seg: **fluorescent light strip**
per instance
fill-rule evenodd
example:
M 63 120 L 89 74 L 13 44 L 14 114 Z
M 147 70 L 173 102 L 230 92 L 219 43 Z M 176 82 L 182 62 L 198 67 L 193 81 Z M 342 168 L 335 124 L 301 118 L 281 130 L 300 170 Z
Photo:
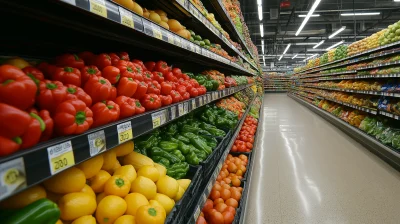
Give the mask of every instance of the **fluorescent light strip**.
M 321 15 L 319 14 L 313 14 L 309 17 L 318 17 Z M 305 15 L 300 14 L 300 15 L 297 16 L 301 18 L 303 18 L 307 16 Z M 400 1 L 400 0 L 399 0 L 399 1 Z
M 262 45 L 262 54 L 264 54 L 264 45 Z
M 322 40 L 322 41 L 318 43 L 318 44 L 313 47 L 313 49 L 317 48 L 318 47 L 324 43 L 325 41 L 326 40 Z
M 303 60 L 304 61 L 306 61 L 313 58 L 314 57 L 319 55 L 317 54 L 315 54 Z
M 339 45 L 343 44 L 345 42 L 343 40 L 333 45 L 326 49 L 326 51 L 328 51 L 334 48 Z
M 360 16 L 375 15 L 380 15 L 380 12 L 367 12 L 365 13 L 342 13 L 341 16 Z
M 314 45 L 318 43 L 310 42 L 308 43 L 296 43 L 294 44 L 300 46 L 305 45 Z
M 293 56 L 292 59 L 294 59 L 299 55 L 297 54 Z
M 296 36 L 298 36 L 308 21 L 310 17 L 313 13 L 321 1 L 322 0 L 315 0 L 314 4 L 313 5 L 305 18 L 299 28 L 295 35 Z
M 283 53 L 283 55 L 286 54 L 286 53 L 290 47 L 292 45 L 289 43 Z
M 341 32 L 346 29 L 346 26 L 341 27 L 339 30 L 338 30 L 329 36 L 329 39 L 333 38 L 335 36 Z
M 262 5 L 258 5 L 258 16 L 260 21 L 264 20 L 263 19 L 262 9 Z
M 262 4 L 262 0 L 257 0 L 257 5 L 261 5 Z
M 260 27 L 260 34 L 262 38 L 264 35 L 263 25 L 261 22 Z
M 283 55 L 281 55 L 279 59 L 279 62 L 283 57 Z

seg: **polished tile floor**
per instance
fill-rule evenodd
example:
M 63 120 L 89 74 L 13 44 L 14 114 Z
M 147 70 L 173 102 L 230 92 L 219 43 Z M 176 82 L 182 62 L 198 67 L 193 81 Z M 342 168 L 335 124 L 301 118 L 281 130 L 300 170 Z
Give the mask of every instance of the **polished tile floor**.
M 290 223 L 316 223 L 320 224 L 327 223 L 337 224 L 341 223 L 358 224 L 376 223 L 382 224 L 391 223 L 396 224 L 400 223 L 400 174 L 347 135 L 311 111 L 290 98 L 285 94 L 266 94 L 264 98 L 264 107 L 261 112 L 264 118 L 257 146 L 246 213 L 245 224 Z

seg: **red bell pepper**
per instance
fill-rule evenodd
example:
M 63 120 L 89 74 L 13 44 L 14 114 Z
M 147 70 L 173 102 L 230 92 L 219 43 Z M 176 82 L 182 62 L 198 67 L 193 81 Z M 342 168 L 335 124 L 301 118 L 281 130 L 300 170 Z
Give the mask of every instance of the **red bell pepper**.
M 161 94 L 164 95 L 169 95 L 171 93 L 172 89 L 172 85 L 168 82 L 164 82 L 162 83 L 161 84 Z
M 121 74 L 128 70 L 129 72 L 133 72 L 133 63 L 129 62 L 130 61 L 121 60 L 117 62 L 115 66 L 116 67 L 120 70 Z
M 93 114 L 91 110 L 86 105 L 83 101 L 76 99 L 72 99 L 62 102 L 57 108 L 54 117 L 55 132 L 59 135 L 65 135 L 80 134 L 88 130 L 92 126 L 93 122 Z
M 20 148 L 21 140 L 20 138 L 15 139 L 11 139 L 1 136 L 0 137 L 0 146 L 1 144 L 0 152 L 0 156 L 5 156 L 11 154 L 15 152 Z
M 145 62 L 145 66 L 148 71 L 153 72 L 155 67 L 156 63 L 152 61 L 148 61 L 150 62 Z
M 153 93 L 157 95 L 161 94 L 160 93 L 161 86 L 160 85 L 157 81 L 151 81 L 153 82 L 148 82 L 148 86 L 147 93 L 150 94 L 148 93 Z
M 182 96 L 183 100 L 191 99 L 190 98 L 190 94 L 187 92 L 185 92 Z
M 140 99 L 146 94 L 148 87 L 148 85 L 147 84 L 143 82 L 139 82 L 138 85 L 137 89 L 135 93 L 132 97 L 136 99 Z
M 109 53 L 109 55 L 111 59 L 111 63 L 113 66 L 117 66 L 116 65 L 120 60 L 120 58 L 117 54 L 113 53 Z
M 69 67 L 65 67 L 61 68 L 57 68 L 54 72 L 51 79 L 62 82 L 64 85 L 68 84 L 72 84 L 77 86 L 81 86 L 81 74 L 79 70 L 75 68 Z
M 141 105 L 140 101 L 136 99 L 135 102 L 135 107 L 136 105 L 135 110 L 135 114 L 140 114 L 145 112 L 145 108 Z
M 22 71 L 32 79 L 35 81 L 35 79 L 39 81 L 40 82 L 36 82 L 39 83 L 44 80 L 44 76 L 42 72 L 38 69 L 34 67 L 30 66 L 28 66 L 22 69 Z
M 91 77 L 86 83 L 84 87 L 84 91 L 92 98 L 92 102 L 95 103 L 100 102 L 106 100 L 110 97 L 111 97 L 112 86 L 110 82 L 106 79 L 102 77 Z
M 189 91 L 190 97 L 197 97 L 199 94 L 198 90 L 196 88 L 192 87 Z
M 136 64 L 140 65 L 140 67 L 141 67 L 143 72 L 147 70 L 146 66 L 144 65 L 143 61 L 137 59 L 133 59 L 132 62 Z
M 162 106 L 166 106 L 171 104 L 172 102 L 172 97 L 170 95 L 166 95 L 164 96 L 160 96 L 161 100 Z
M 199 86 L 199 82 L 198 84 L 197 80 L 194 79 L 190 79 L 189 82 L 193 87 L 198 88 Z
M 144 80 L 146 83 L 149 82 L 153 81 L 154 78 L 152 73 L 148 71 L 144 71 L 146 72 L 143 72 L 143 76 Z
M 41 82 L 40 83 L 39 94 L 36 98 L 37 105 L 39 106 L 39 109 L 44 110 L 48 110 L 51 114 L 54 113 L 58 105 L 64 101 L 67 95 L 67 90 L 66 88 L 61 82 L 57 81 L 52 81 L 46 80 Z
M 102 76 L 110 81 L 111 84 L 115 84 L 119 81 L 120 77 L 121 76 L 120 71 L 117 67 L 112 66 L 108 66 L 102 69 Z
M 35 96 L 38 88 L 33 80 L 28 76 L 20 69 L 14 66 L 10 65 L 2 65 L 0 68 L 0 102 L 6 103 L 10 105 L 14 106 L 22 110 L 26 110 L 34 104 L 35 100 Z
M 51 79 L 53 74 L 54 74 L 54 72 L 57 68 L 57 66 L 52 65 L 46 62 L 41 62 L 43 63 L 40 63 L 37 67 L 39 70 L 43 72 L 43 73 L 46 78 Z
M 119 119 L 120 113 L 120 109 L 119 105 L 112 101 L 107 101 L 103 102 L 99 102 L 95 104 L 90 108 L 93 112 L 93 119 L 94 117 L 93 127 L 97 127 L 103 125 L 113 122 Z
M 160 72 L 154 72 L 156 71 L 152 72 L 153 76 L 153 79 L 159 83 L 160 83 L 160 84 L 164 82 L 164 77 L 162 73 Z
M 79 58 L 81 58 L 87 65 L 92 63 L 95 57 L 95 53 L 94 55 L 93 53 L 88 51 L 83 51 L 85 52 L 82 52 L 78 54 Z
M 199 93 L 199 95 L 204 95 L 207 91 L 207 89 L 203 86 L 199 86 L 197 89 Z
M 117 91 L 117 95 L 119 96 L 123 96 L 132 97 L 135 93 L 137 89 L 138 85 L 137 81 L 133 80 L 132 78 L 122 77 L 119 82 L 118 84 Z
M 53 133 L 54 126 L 54 122 L 50 115 L 49 111 L 47 110 L 41 110 L 39 113 L 36 109 L 32 108 L 29 113 L 33 113 L 39 115 L 39 116 L 43 121 L 45 125 L 45 130 L 43 131 L 42 132 L 40 140 L 42 142 L 47 140 L 51 138 Z
M 187 88 L 183 85 L 178 85 L 176 89 L 183 97 L 183 94 L 187 92 L 186 89 Z
M 161 107 L 161 100 L 158 95 L 151 93 L 149 94 L 145 94 L 145 96 L 141 98 L 140 102 L 146 110 L 153 110 L 157 109 Z
M 168 72 L 167 74 L 163 74 L 165 79 L 165 80 L 173 82 L 177 82 L 178 80 L 173 74 L 172 72 Z
M 94 76 L 101 77 L 101 73 L 99 69 L 95 66 L 93 65 L 91 66 L 86 66 L 80 70 L 81 74 L 81 78 L 82 86 L 90 79 L 90 77 Z
M 170 93 L 170 94 L 172 98 L 172 103 L 176 103 L 182 101 L 183 99 L 181 95 L 176 90 L 172 90 Z
M 93 64 L 99 68 L 101 70 L 103 70 L 105 67 L 110 66 L 112 65 L 110 56 L 108 54 L 102 53 L 102 54 L 95 56 L 93 60 Z
M 78 99 L 84 102 L 85 102 L 86 106 L 89 107 L 92 105 L 92 99 L 82 88 L 72 85 L 68 84 L 70 85 L 66 85 L 67 89 L 67 95 L 65 99 L 66 100 L 74 99 Z
M 130 60 L 129 56 L 127 52 L 119 52 L 118 55 L 119 56 L 121 60 L 130 61 Z
M 154 69 L 159 72 L 163 73 L 163 75 L 166 75 L 169 71 L 170 73 L 170 67 L 168 67 L 167 63 L 163 61 L 159 61 L 155 64 L 155 68 Z
M 78 55 L 74 54 L 63 54 L 63 55 L 56 57 L 56 65 L 60 67 L 70 67 L 74 68 L 81 69 L 85 66 L 84 62 Z
M 110 91 L 110 95 L 107 100 L 109 100 L 114 101 L 117 97 L 117 88 L 114 86 L 113 85 Z
M 185 80 L 190 80 L 190 77 L 186 74 L 182 74 L 182 76 L 181 77 Z
M 120 109 L 120 116 L 119 118 L 121 119 L 133 116 L 135 114 L 136 108 L 135 99 L 128 97 L 124 96 L 120 96 L 116 98 L 115 103 L 119 105 Z
M 172 71 L 173 75 L 179 79 L 180 78 L 182 78 L 182 74 L 181 69 L 177 68 L 173 68 Z

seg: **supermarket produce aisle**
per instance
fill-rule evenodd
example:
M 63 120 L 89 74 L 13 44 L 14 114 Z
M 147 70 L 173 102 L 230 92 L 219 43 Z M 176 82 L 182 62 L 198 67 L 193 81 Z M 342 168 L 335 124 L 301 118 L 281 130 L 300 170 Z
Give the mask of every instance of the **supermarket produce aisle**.
M 266 94 L 264 98 L 264 107 L 261 112 L 264 116 L 257 145 L 251 182 L 247 205 L 245 223 L 257 224 L 278 223 L 364 223 L 399 223 L 400 217 L 398 210 L 400 203 L 400 177 L 399 173 L 344 133 L 323 119 L 284 94 Z

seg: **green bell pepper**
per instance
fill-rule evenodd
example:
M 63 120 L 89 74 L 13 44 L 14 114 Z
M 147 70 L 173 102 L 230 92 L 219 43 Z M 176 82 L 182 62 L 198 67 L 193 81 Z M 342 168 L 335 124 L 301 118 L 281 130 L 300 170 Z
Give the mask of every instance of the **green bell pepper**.
M 204 151 L 207 155 L 211 154 L 212 150 L 212 148 L 207 145 L 206 142 L 205 142 L 199 138 L 199 137 L 192 133 L 184 133 L 183 135 L 189 139 L 193 146 L 200 150 Z
M 178 150 L 174 150 L 170 153 L 172 154 L 179 158 L 181 161 L 185 161 L 185 156 L 181 153 L 182 152 Z
M 178 148 L 178 144 L 170 141 L 160 141 L 158 144 L 159 147 L 164 150 L 168 152 L 170 152 Z
M 180 141 L 178 144 L 178 148 L 183 155 L 185 155 L 190 152 L 190 147 L 184 143 Z
M 147 135 L 139 137 L 136 141 L 135 139 L 135 143 L 139 148 L 144 149 L 148 149 L 152 147 L 157 145 L 158 143 L 158 136 L 154 134 L 149 134 L 151 135 Z
M 175 138 L 180 141 L 186 144 L 190 144 L 190 140 L 189 139 L 185 137 L 180 134 L 176 134 L 178 135 L 175 135 Z
M 208 124 L 204 122 L 202 122 L 200 126 L 203 129 L 209 132 L 210 134 L 211 132 L 211 135 L 220 137 L 224 137 L 226 134 L 223 130 L 219 129 L 212 125 Z
M 213 148 L 213 149 L 217 147 L 218 143 L 218 141 L 213 137 L 201 135 L 199 136 L 198 137 L 206 143 L 209 147 Z
M 218 81 L 214 80 L 211 80 L 212 86 L 213 84 L 212 90 L 214 90 L 214 91 L 218 89 L 219 85 Z
M 205 81 L 203 85 L 204 85 L 204 86 L 207 90 L 208 91 L 212 91 L 213 89 L 213 85 L 212 81 L 208 80 L 206 81 Z
M 158 147 L 154 147 L 150 149 L 150 153 L 152 157 L 155 156 L 159 156 L 169 160 L 172 164 L 181 162 L 179 158 L 172 154 L 166 151 L 165 151 Z
M 191 151 L 185 155 L 186 162 L 192 165 L 198 165 L 200 161 L 198 157 L 197 157 L 195 152 L 193 151 Z
M 167 159 L 160 156 L 153 156 L 152 159 L 155 162 L 161 164 L 166 167 L 169 167 L 170 165 L 170 161 Z
M 174 164 L 173 165 L 167 168 L 167 175 L 172 177 L 176 179 L 179 179 L 185 176 L 189 169 L 189 164 L 185 162 L 180 163 Z

